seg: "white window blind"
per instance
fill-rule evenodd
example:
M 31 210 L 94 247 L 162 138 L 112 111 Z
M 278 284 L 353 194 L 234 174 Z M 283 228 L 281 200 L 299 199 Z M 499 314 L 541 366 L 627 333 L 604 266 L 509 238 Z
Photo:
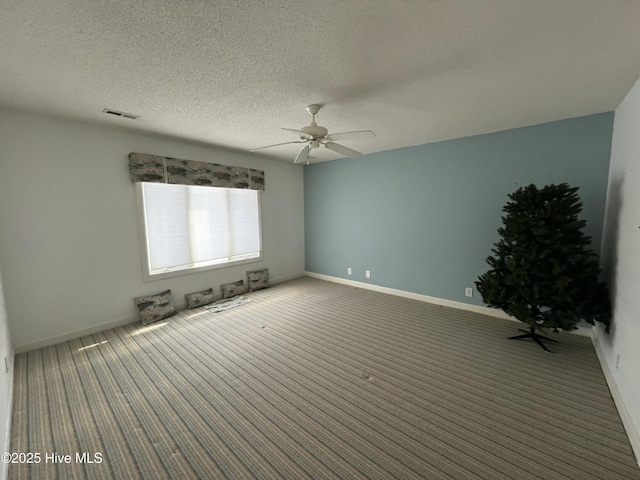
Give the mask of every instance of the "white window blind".
M 149 271 L 149 275 L 219 265 L 261 257 L 260 217 L 258 191 L 253 190 L 220 188 L 154 183 L 141 183 L 145 231 Z

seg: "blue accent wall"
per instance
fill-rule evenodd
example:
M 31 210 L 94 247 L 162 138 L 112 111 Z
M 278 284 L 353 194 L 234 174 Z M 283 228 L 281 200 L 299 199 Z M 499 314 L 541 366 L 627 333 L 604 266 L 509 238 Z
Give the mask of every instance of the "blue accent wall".
M 587 221 L 586 233 L 591 236 L 594 250 L 599 252 L 604 216 L 614 114 L 610 112 L 532 126 L 366 155 L 357 160 L 345 159 L 304 166 L 305 228 L 305 250 L 307 271 L 478 305 L 483 303 L 473 281 L 489 268 L 485 260 L 498 236 L 503 206 L 508 200 L 507 195 L 520 187 L 533 183 L 540 186 L 565 182 L 577 187 L 584 206 L 582 217 Z M 474 287 L 474 295 L 471 299 L 464 296 L 465 287 Z M 365 279 L 365 270 L 371 270 L 371 279 Z M 352 276 L 347 275 L 347 267 L 353 268 Z

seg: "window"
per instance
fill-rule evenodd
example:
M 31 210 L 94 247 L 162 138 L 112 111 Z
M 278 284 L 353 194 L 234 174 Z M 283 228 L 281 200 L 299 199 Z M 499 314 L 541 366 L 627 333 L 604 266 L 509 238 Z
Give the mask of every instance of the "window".
M 155 183 L 138 183 L 142 207 L 144 235 L 147 258 L 146 279 L 185 273 L 199 269 L 209 269 L 236 263 L 261 259 L 261 238 L 259 192 L 252 190 Z

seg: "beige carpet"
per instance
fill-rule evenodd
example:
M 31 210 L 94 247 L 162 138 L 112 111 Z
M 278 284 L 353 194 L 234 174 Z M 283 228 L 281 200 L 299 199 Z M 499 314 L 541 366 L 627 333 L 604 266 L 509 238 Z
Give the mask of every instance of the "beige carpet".
M 150 326 L 130 325 L 16 356 L 11 451 L 40 453 L 40 463 L 10 465 L 10 479 L 102 479 L 333 478 L 524 479 L 640 479 L 640 473 L 589 339 L 562 333 L 550 356 L 533 342 L 509 341 L 504 338 L 516 334 L 520 324 L 304 277 L 250 295 L 252 303 L 217 314 L 199 308 Z M 62 455 L 71 455 L 71 463 L 58 463 Z

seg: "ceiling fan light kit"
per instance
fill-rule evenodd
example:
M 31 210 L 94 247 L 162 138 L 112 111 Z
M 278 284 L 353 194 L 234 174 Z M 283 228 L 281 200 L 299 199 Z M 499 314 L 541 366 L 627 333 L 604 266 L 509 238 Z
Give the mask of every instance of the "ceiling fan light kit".
M 322 146 L 327 149 L 349 158 L 357 158 L 363 155 L 362 153 L 334 142 L 337 137 L 343 136 L 362 134 L 373 135 L 375 138 L 375 133 L 370 130 L 363 130 L 333 133 L 329 133 L 328 129 L 317 124 L 315 120 L 315 116 L 320 110 L 321 106 L 316 104 L 311 104 L 306 107 L 307 111 L 312 115 L 312 120 L 310 124 L 299 129 L 282 128 L 282 130 L 293 132 L 299 135 L 299 140 L 275 144 L 257 148 L 250 150 L 251 152 L 283 145 L 307 143 L 294 159 L 294 164 L 306 158 L 307 166 L 309 163 L 309 154 L 312 149 L 316 149 Z

